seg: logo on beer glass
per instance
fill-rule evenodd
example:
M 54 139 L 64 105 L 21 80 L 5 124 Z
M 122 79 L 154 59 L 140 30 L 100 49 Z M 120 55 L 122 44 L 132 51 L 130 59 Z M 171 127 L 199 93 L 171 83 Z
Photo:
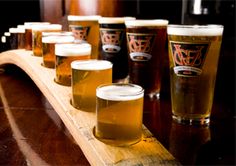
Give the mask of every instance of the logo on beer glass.
M 208 49 L 209 45 L 209 43 L 202 43 L 196 44 L 182 43 L 170 42 L 172 53 L 172 57 L 175 65 L 174 70 L 175 73 L 179 76 L 197 76 L 201 74 L 202 72 L 202 67 L 204 63 Z
M 71 25 L 70 27 L 72 32 L 75 39 L 75 40 L 80 41 L 87 41 L 87 37 L 89 33 L 90 27 L 86 27 L 82 26 Z
M 124 34 L 124 30 L 122 29 L 102 29 L 102 28 L 100 29 L 100 33 L 102 44 L 102 48 L 104 52 L 111 53 L 116 53 L 120 51 L 121 49 L 121 45 L 123 38 Z
M 127 40 L 130 53 L 130 58 L 134 61 L 146 61 L 150 60 L 152 56 L 151 53 L 152 50 L 155 37 L 155 34 L 143 34 L 127 33 Z

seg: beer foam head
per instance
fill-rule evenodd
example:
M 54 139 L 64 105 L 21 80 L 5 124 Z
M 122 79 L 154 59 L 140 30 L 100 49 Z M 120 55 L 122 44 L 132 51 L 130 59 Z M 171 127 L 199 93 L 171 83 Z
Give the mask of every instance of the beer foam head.
M 55 44 L 55 54 L 59 56 L 76 56 L 91 55 L 91 45 L 87 43 L 82 43 L 78 44 Z
M 42 32 L 42 36 L 73 36 L 73 33 L 68 31 L 62 31 L 58 32 Z
M 153 26 L 167 26 L 169 22 L 168 20 L 160 19 L 147 20 L 143 20 L 139 19 L 141 20 L 127 20 L 126 19 L 125 24 L 127 27 L 134 26 L 136 27 L 139 26 L 137 27 L 142 26 L 140 27 L 145 26 L 150 26 L 148 27 Z
M 32 30 L 35 31 L 52 30 L 61 30 L 62 29 L 62 25 L 60 24 L 50 24 L 48 25 L 32 25 Z
M 223 31 L 223 26 L 221 25 L 168 25 L 167 30 L 167 34 L 171 35 L 175 35 L 192 36 L 218 36 L 222 35 Z
M 71 63 L 71 68 L 81 70 L 103 70 L 112 68 L 112 64 L 113 65 L 110 61 L 102 60 L 76 60 Z
M 107 100 L 120 101 L 125 101 L 138 99 L 143 97 L 144 96 L 144 92 L 143 88 L 137 85 L 131 84 L 126 84 L 112 83 L 114 84 L 104 85 L 99 86 L 96 90 L 96 96 L 103 99 Z
M 10 36 L 10 32 L 6 32 L 5 31 L 4 36 Z
M 96 15 L 92 15 L 84 16 L 72 15 L 68 15 L 67 19 L 69 20 L 67 21 L 95 21 L 100 20 L 98 19 L 102 16 Z
M 32 25 L 48 25 L 51 23 L 47 22 L 26 22 L 24 23 L 25 29 L 32 29 Z
M 25 33 L 25 29 L 19 28 L 9 28 L 9 32 L 12 33 Z
M 127 20 L 134 20 L 137 18 L 133 17 L 101 17 L 99 20 L 99 24 L 121 24 L 125 22 Z
M 72 43 L 74 41 L 74 37 L 72 36 L 58 36 L 54 35 L 56 36 L 51 35 L 49 36 L 42 37 L 42 43 Z
M 1 41 L 2 43 L 6 43 L 6 36 L 2 36 L 1 39 Z

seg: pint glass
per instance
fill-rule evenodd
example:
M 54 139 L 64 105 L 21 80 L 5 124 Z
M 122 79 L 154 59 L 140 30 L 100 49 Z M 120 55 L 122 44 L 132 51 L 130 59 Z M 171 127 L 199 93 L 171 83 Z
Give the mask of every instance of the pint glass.
M 125 24 L 125 20 L 135 20 L 135 18 L 133 17 L 103 17 L 99 19 L 100 33 L 100 45 L 101 43 L 100 49 L 100 53 L 101 59 L 107 60 L 113 63 L 113 82 L 117 82 L 117 80 L 126 78 L 128 74 L 128 59 L 127 46 L 125 37 L 126 29 Z
M 18 43 L 18 49 L 24 49 L 25 47 L 25 29 L 24 25 L 19 25 L 17 26 L 18 32 L 18 39 L 17 37 Z
M 94 134 L 97 139 L 107 144 L 118 146 L 125 146 L 130 145 L 136 143 L 140 141 L 142 136 L 142 129 L 143 101 L 144 91 L 142 87 L 132 84 L 128 84 L 114 83 L 112 84 L 108 84 L 99 86 L 96 91 L 97 100 L 97 104 L 96 117 L 97 118 L 96 125 L 94 130 Z
M 99 50 L 99 28 L 98 19 L 101 17 L 97 15 L 86 16 L 70 15 L 68 17 L 69 28 L 73 33 L 76 41 L 80 43 L 86 41 L 90 44 L 92 45 L 92 49 L 91 58 L 94 59 L 98 59 Z
M 18 32 L 17 28 L 9 28 L 10 36 L 10 43 L 11 49 L 17 49 L 18 47 Z
M 58 43 L 73 43 L 74 39 L 71 32 L 57 32 L 59 33 L 53 32 L 43 32 L 42 35 L 42 50 L 43 62 L 43 66 L 50 68 L 55 68 L 55 58 L 56 60 L 55 51 L 55 44 Z
M 55 44 L 55 49 L 56 59 L 55 63 L 56 73 L 55 83 L 56 82 L 59 84 L 67 86 L 71 86 L 71 62 L 75 60 L 81 60 L 90 59 L 91 55 L 91 45 L 87 43 L 82 43 L 84 44 Z
M 168 20 L 135 20 L 131 21 L 125 21 L 126 27 L 127 33 L 126 33 L 129 57 L 129 79 L 130 83 L 137 84 L 141 86 L 145 89 L 145 95 L 151 97 L 155 97 L 159 98 L 161 85 L 162 60 L 167 56 L 167 49 L 166 45 L 167 39 L 167 30 Z
M 113 64 L 108 61 L 101 60 L 97 60 L 91 59 L 93 60 L 82 60 L 74 61 L 71 63 L 72 73 L 72 104 L 74 107 L 79 109 L 85 111 L 95 112 L 96 108 L 96 87 L 102 84 L 112 83 L 112 65 Z
M 217 70 L 218 61 L 220 53 L 221 42 L 222 40 L 223 26 L 219 25 L 208 25 L 204 26 L 192 25 L 169 25 L 167 30 L 168 36 L 168 44 L 170 64 L 171 95 L 173 119 L 178 122 L 182 123 L 195 124 L 208 124 L 210 120 L 210 114 L 211 112 L 214 94 L 214 89 Z
M 52 24 L 48 25 L 33 25 L 32 28 L 32 45 L 33 55 L 36 56 L 42 56 L 42 32 L 58 32 L 62 30 L 62 25 L 58 24 Z
M 48 25 L 51 23 L 47 22 L 26 22 L 24 23 L 25 29 L 25 49 L 28 50 L 32 50 L 32 25 L 40 25 L 38 24 L 44 25 Z

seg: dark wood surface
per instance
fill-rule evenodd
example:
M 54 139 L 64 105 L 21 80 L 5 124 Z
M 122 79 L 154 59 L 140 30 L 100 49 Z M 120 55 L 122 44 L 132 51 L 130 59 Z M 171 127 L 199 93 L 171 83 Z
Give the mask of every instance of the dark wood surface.
M 90 165 L 80 149 L 76 144 L 61 120 L 47 100 L 28 76 L 22 70 L 12 65 L 8 65 L 1 68 L 0 73 L 0 93 L 1 97 L 0 104 L 0 165 Z M 148 128 L 170 153 L 184 165 L 235 165 L 235 130 L 234 79 L 234 75 L 226 74 L 234 68 L 232 58 L 226 58 L 219 65 L 219 69 L 217 77 L 215 97 L 212 113 L 210 126 L 191 126 L 178 124 L 172 121 L 171 114 L 171 108 L 167 70 L 163 79 L 163 88 L 160 99 L 145 99 L 144 108 L 144 117 L 143 122 Z

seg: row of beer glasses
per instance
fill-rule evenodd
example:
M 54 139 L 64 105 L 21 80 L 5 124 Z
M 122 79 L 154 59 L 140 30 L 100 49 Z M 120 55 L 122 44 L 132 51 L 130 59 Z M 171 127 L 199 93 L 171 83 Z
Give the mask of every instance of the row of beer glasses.
M 209 124 L 209 120 L 213 101 L 215 80 L 223 31 L 223 25 L 207 25 L 203 26 L 183 25 L 168 25 L 168 20 L 138 20 L 129 17 L 115 18 L 107 18 L 98 16 L 88 19 L 81 16 L 68 16 L 69 27 L 73 34 L 74 42 L 69 44 L 62 43 L 56 44 L 54 50 L 56 55 L 55 60 L 56 75 L 55 80 L 59 84 L 72 86 L 72 97 L 71 102 L 74 107 L 86 111 L 96 111 L 97 122 L 94 131 L 94 135 L 100 140 L 107 143 L 120 146 L 132 144 L 137 142 L 141 139 L 142 131 L 142 115 L 144 91 L 146 96 L 153 97 L 159 97 L 160 93 L 162 72 L 162 63 L 167 54 L 167 41 L 170 64 L 171 95 L 173 119 L 180 123 L 197 124 Z M 125 79 L 126 83 L 113 83 L 120 80 Z

